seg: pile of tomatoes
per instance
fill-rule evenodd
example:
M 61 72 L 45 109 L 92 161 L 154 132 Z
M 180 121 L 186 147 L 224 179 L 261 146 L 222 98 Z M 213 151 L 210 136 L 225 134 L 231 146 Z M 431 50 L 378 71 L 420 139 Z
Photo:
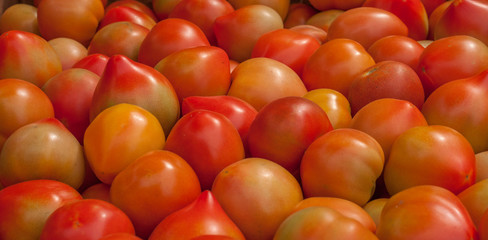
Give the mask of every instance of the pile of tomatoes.
M 117 0 L 37 0 L 30 4 L 13 4 L 0 15 L 0 239 L 82 240 L 157 239 L 382 239 L 488 239 L 488 26 L 488 2 L 484 0 L 320 0 L 299 1 L 279 0 Z

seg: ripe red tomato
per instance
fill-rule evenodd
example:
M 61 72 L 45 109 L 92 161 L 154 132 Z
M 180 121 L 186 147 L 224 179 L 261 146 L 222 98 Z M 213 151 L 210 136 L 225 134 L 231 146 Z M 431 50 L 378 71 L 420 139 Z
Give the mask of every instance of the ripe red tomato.
M 478 182 L 480 181 L 488 178 L 488 151 L 484 151 L 475 154 L 476 162 L 476 182 Z
M 100 76 L 102 75 L 107 63 L 109 59 L 109 57 L 103 54 L 89 54 L 89 55 L 81 59 L 76 63 L 73 66 L 73 68 L 81 68 L 89 70 Z
M 138 10 L 134 8 L 127 6 L 119 5 L 121 6 L 111 7 L 110 9 L 106 9 L 105 15 L 101 20 L 98 26 L 98 32 L 105 26 L 115 22 L 124 21 L 133 22 L 131 23 L 137 24 L 146 28 L 149 30 L 155 25 L 156 25 L 156 21 L 152 17 L 146 13 Z M 120 2 L 122 1 L 117 1 Z
M 81 200 L 82 196 L 72 187 L 62 182 L 51 180 L 32 180 L 26 181 L 6 187 L 0 191 L 0 239 L 39 239 L 42 230 L 50 214 L 58 208 L 72 201 Z
M 331 9 L 329 10 L 321 11 L 308 18 L 305 24 L 314 26 L 322 29 L 326 32 L 328 32 L 328 30 L 333 21 L 340 15 L 345 12 L 343 11 L 345 10 L 335 9 Z
M 379 39 L 372 44 L 367 50 L 368 52 L 375 61 L 377 63 L 388 60 L 401 62 L 409 65 L 412 69 L 416 69 L 418 64 L 419 58 L 425 48 L 417 41 L 412 38 L 405 36 L 395 35 L 391 35 Z
M 295 26 L 306 24 L 306 21 L 312 16 L 317 13 L 318 13 L 318 10 L 317 10 L 310 5 L 305 3 L 299 2 L 292 2 L 289 7 L 288 12 L 285 19 L 284 20 L 284 28 L 288 28 L 288 29 Z
M 142 239 L 133 234 L 121 232 L 117 232 L 119 233 L 114 233 L 108 234 L 98 239 L 99 240 L 142 240 Z
M 48 218 L 40 236 L 40 240 L 59 240 L 63 239 L 82 240 L 97 240 L 108 234 L 122 232 L 134 234 L 134 227 L 126 214 L 112 204 L 98 199 L 85 199 L 74 201 L 65 204 L 54 211 Z
M 267 6 L 271 8 L 279 14 L 283 20 L 284 20 L 287 15 L 290 5 L 291 1 L 285 0 L 228 0 L 236 10 L 250 5 L 263 5 Z
M 159 21 L 166 19 L 168 17 L 170 13 L 179 2 L 181 2 L 181 0 L 152 0 L 152 8 Z
M 22 31 L 29 32 L 39 35 L 40 34 L 38 26 L 37 15 L 37 8 L 29 4 L 17 3 L 18 4 L 13 4 L 4 10 L 0 17 L 0 34 L 12 30 L 18 30 Z
M 108 202 L 112 202 L 110 200 L 110 185 L 103 183 L 97 183 L 93 185 L 92 185 L 85 189 L 82 193 L 83 198 L 86 199 L 96 199 L 103 200 Z
M 453 1 L 448 1 L 440 0 L 443 2 L 442 3 L 434 8 L 432 12 L 429 16 L 429 29 L 428 38 L 426 39 L 433 40 L 436 38 L 434 36 L 435 32 L 435 28 L 438 22 L 445 10 Z
M 309 0 L 309 1 L 312 6 L 320 11 L 323 11 L 331 9 L 337 9 L 346 10 L 359 7 L 362 5 L 365 0 Z
M 118 6 L 128 7 L 139 11 L 149 16 L 155 21 L 157 21 L 157 19 L 153 10 L 146 4 L 142 1 L 132 0 L 119 0 L 115 1 L 110 1 L 110 4 L 106 6 L 105 11 L 106 12 L 110 11 L 113 8 L 120 7 Z
M 476 226 L 479 225 L 483 215 L 488 209 L 488 179 L 485 179 L 474 184 L 464 190 L 457 195 L 458 197 L 466 208 L 469 213 L 471 218 Z
M 70 38 L 61 37 L 59 38 L 55 38 L 48 41 L 48 42 L 54 50 L 59 58 L 61 62 L 62 68 L 64 70 L 71 68 L 77 62 L 88 55 L 88 52 L 87 48 L 77 41 Z
M 314 26 L 306 24 L 302 24 L 304 25 L 299 25 L 289 28 L 290 30 L 307 35 L 314 37 L 320 44 L 323 44 L 326 40 L 327 36 L 327 32 L 321 28 Z

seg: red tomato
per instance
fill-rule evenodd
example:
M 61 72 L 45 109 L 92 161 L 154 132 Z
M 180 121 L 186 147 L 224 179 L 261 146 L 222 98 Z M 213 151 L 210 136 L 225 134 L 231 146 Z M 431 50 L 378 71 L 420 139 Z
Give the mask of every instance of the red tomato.
M 56 74 L 62 71 L 62 65 L 56 53 L 49 43 L 38 35 L 27 32 L 14 30 L 3 33 L 0 37 L 0 79 L 9 78 L 16 78 L 28 81 L 40 87 L 50 78 Z M 24 53 L 30 53 L 27 55 Z
M 148 240 L 165 240 L 192 239 L 199 236 L 206 235 L 228 236 L 235 240 L 244 240 L 245 238 L 240 230 L 224 211 L 213 194 L 208 189 L 199 194 L 201 195 L 191 203 L 177 211 L 174 212 L 161 221 L 154 230 Z
M 165 134 L 158 120 L 154 115 L 140 107 L 130 104 L 123 103 L 115 105 L 104 110 L 92 121 L 86 130 L 84 137 L 84 148 L 86 157 L 96 176 L 104 183 L 111 184 L 116 175 L 137 158 L 146 153 L 153 150 L 162 149 L 165 143 Z
M 96 199 L 103 200 L 108 202 L 112 202 L 110 200 L 110 185 L 103 183 L 97 183 L 85 189 L 82 193 L 82 195 L 84 199 Z
M 480 221 L 480 224 L 476 227 L 478 227 L 479 237 L 480 240 L 484 240 L 488 239 L 488 211 L 485 211 L 485 212 L 482 217 Z
M 290 6 L 291 1 L 285 0 L 228 0 L 236 10 L 250 5 L 264 5 L 269 7 L 276 11 L 281 17 L 283 20 L 286 17 Z
M 64 70 L 71 68 L 77 62 L 88 55 L 87 48 L 77 41 L 69 38 L 59 37 L 61 38 L 55 38 L 48 41 L 48 42 L 54 50 L 59 58 L 61 62 L 62 68 Z
M 119 103 L 130 103 L 141 107 L 147 110 L 156 117 L 163 128 L 166 136 L 168 135 L 172 127 L 180 116 L 180 107 L 176 93 L 173 87 L 166 77 L 152 67 L 134 61 L 122 55 L 113 55 L 106 64 L 105 70 L 99 81 L 94 93 L 90 113 L 90 119 L 93 120 L 102 110 Z
M 375 64 L 374 60 L 364 48 L 364 47 L 354 40 L 346 39 L 335 39 L 322 44 L 309 59 L 304 67 L 302 78 L 303 81 L 308 90 L 311 90 L 319 88 L 329 88 L 337 91 L 346 96 L 348 96 L 349 86 L 355 77 L 367 68 Z
M 344 10 L 336 9 L 329 9 L 331 10 L 327 10 L 319 12 L 315 14 L 308 19 L 307 18 L 306 24 L 309 25 L 315 26 L 320 28 L 327 32 L 331 24 L 337 17 L 343 13 L 344 13 Z
M 478 226 L 484 213 L 488 210 L 488 178 L 472 185 L 461 192 L 457 195 L 458 197 L 466 208 L 470 215 L 475 225 Z
M 374 138 L 367 134 L 358 130 L 347 128 L 333 130 L 317 138 L 306 150 L 301 161 L 300 170 L 301 182 L 305 197 L 336 197 L 348 200 L 362 206 L 368 202 L 372 196 L 375 190 L 375 183 L 381 174 L 383 169 L 384 161 L 384 155 L 381 146 Z M 342 171 L 347 168 L 347 175 Z
M 414 69 L 404 63 L 395 61 L 382 61 L 366 69 L 354 78 L 349 88 L 348 95 L 348 99 L 351 106 L 351 111 L 353 115 L 363 107 L 374 100 L 385 98 L 393 98 L 408 101 L 412 103 L 418 108 L 421 109 L 424 102 L 424 91 L 422 83 Z
M 84 178 L 85 172 L 83 148 L 73 135 L 64 126 L 60 121 L 54 118 L 47 118 L 23 126 L 11 134 L 6 140 L 0 153 L 0 181 L 3 186 L 7 186 L 24 181 L 39 179 L 48 179 L 57 180 L 67 184 L 76 189 L 80 187 Z
M 229 88 L 231 83 L 229 57 L 223 49 L 212 46 L 200 46 L 181 50 L 171 54 L 159 61 L 154 68 L 160 72 L 166 77 L 173 87 L 179 100 L 180 104 L 185 98 L 193 96 L 214 96 L 227 94 Z
M 142 240 L 142 239 L 133 234 L 128 233 L 118 232 L 119 233 L 114 233 L 108 234 L 98 239 L 99 240 Z
M 152 0 L 152 8 L 154 11 L 158 19 L 158 20 L 162 20 L 167 19 L 170 13 L 173 9 L 181 0 Z
M 84 133 L 90 122 L 89 112 L 92 101 L 92 97 L 100 78 L 99 76 L 89 70 L 77 68 L 71 68 L 73 69 L 68 69 L 56 75 L 47 81 L 42 88 L 53 104 L 55 117 L 61 121 L 66 127 L 77 139 L 82 144 Z
M 372 44 L 367 50 L 373 59 L 378 63 L 382 61 L 390 60 L 404 63 L 408 65 L 413 69 L 416 69 L 418 64 L 419 58 L 425 48 L 417 41 L 412 38 L 405 36 L 395 35 L 391 35 L 379 39 Z
M 284 18 L 284 27 L 286 28 L 290 28 L 296 26 L 305 24 L 308 19 L 312 16 L 318 12 L 317 10 L 310 5 L 305 3 L 298 2 L 294 2 L 290 4 L 285 20 Z
M 216 18 L 213 27 L 218 46 L 225 50 L 231 59 L 241 62 L 251 58 L 251 54 L 256 41 L 264 34 L 279 29 L 283 28 L 283 21 L 279 14 L 273 9 L 265 5 L 256 4 L 258 5 L 249 5 L 245 6 L 225 15 Z
M 380 216 L 385 204 L 388 200 L 388 198 L 377 198 L 370 201 L 365 205 L 364 204 L 363 208 L 370 216 L 373 220 L 376 226 L 379 224 L 380 220 Z
M 286 169 L 271 161 L 260 158 L 246 158 L 230 165 L 223 169 L 216 177 L 211 190 L 224 210 L 240 229 L 243 233 L 246 239 L 271 239 L 281 223 L 293 210 L 296 205 L 303 199 L 301 187 L 294 176 L 289 173 Z
M 139 50 L 138 61 L 152 67 L 156 65 L 159 61 L 172 53 L 176 52 L 176 51 L 199 46 L 209 46 L 210 44 L 203 31 L 195 24 L 185 19 L 173 18 L 170 18 L 160 21 L 153 27 L 144 39 Z
M 103 54 L 89 54 L 89 55 L 81 59 L 76 63 L 73 66 L 73 68 L 81 68 L 89 70 L 100 76 L 102 75 L 107 63 L 109 59 L 109 57 Z
M 429 17 L 433 11 L 440 5 L 446 2 L 446 0 L 421 0 L 425 8 L 428 15 Z
M 65 37 L 73 39 L 79 42 L 85 46 L 87 46 L 97 29 L 98 25 L 104 14 L 104 7 L 101 0 L 81 0 L 74 2 L 75 1 L 55 0 L 42 0 L 38 6 L 38 23 L 41 36 L 47 40 L 60 37 Z
M 457 35 L 436 40 L 427 46 L 419 58 L 419 63 L 416 70 L 421 80 L 427 97 L 438 87 L 450 81 L 473 76 L 488 68 L 488 46 L 476 38 L 465 35 Z
M 280 225 L 275 234 L 273 239 L 277 240 L 294 239 L 307 239 L 311 240 L 328 239 L 354 239 L 375 240 L 379 239 L 372 232 L 355 220 L 345 216 L 332 208 L 319 206 L 320 207 L 310 207 L 297 211 L 286 218 Z
M 65 204 L 54 211 L 48 218 L 40 236 L 40 240 L 55 240 L 59 239 L 86 240 L 97 240 L 106 235 L 112 233 L 122 232 L 134 234 L 134 227 L 125 213 L 110 203 L 96 199 L 84 199 Z
M 213 28 L 214 23 L 216 18 L 230 13 L 234 11 L 233 7 L 228 1 L 224 0 L 181 0 L 173 9 L 169 14 L 169 18 L 180 18 L 185 19 L 194 23 L 204 32 L 210 44 L 215 45 L 217 42 Z
M 339 15 L 331 24 L 327 32 L 327 36 L 328 40 L 342 38 L 346 38 L 354 40 L 360 43 L 364 48 L 368 49 L 376 40 L 389 35 L 397 35 L 408 36 L 408 28 L 402 20 L 392 13 L 382 9 L 370 7 L 359 7 L 357 8 L 351 9 Z
M 475 155 L 471 146 L 467 140 L 460 133 L 449 127 L 440 125 L 430 125 L 410 128 L 397 137 L 391 148 L 390 154 L 384 170 L 384 180 L 389 194 L 392 195 L 411 187 L 428 184 L 442 187 L 451 191 L 456 194 L 475 183 Z
M 441 17 L 445 10 L 453 1 L 446 1 L 442 0 L 443 2 L 435 8 L 429 16 L 429 32 L 427 40 L 428 39 L 432 40 L 434 39 L 435 29 L 437 23 Z
M 429 185 L 417 186 L 404 190 L 393 196 L 387 201 L 383 209 L 376 233 L 379 239 L 390 240 L 416 239 L 421 240 L 437 239 L 456 240 L 466 240 L 477 239 L 476 229 L 467 211 L 460 200 L 451 192 L 441 187 Z
M 69 202 L 82 199 L 82 197 L 75 189 L 68 185 L 58 181 L 50 180 L 30 180 L 6 187 L 0 191 L 0 239 L 39 239 L 42 230 L 49 215 L 58 208 Z
M 231 164 L 244 158 L 245 156 L 244 148 L 239 133 L 230 120 L 220 113 L 206 110 L 195 110 L 181 117 L 169 134 L 164 149 L 175 153 L 179 155 L 189 163 L 195 171 L 200 181 L 203 190 L 210 189 L 215 178 L 222 169 Z
M 321 45 L 314 37 L 300 33 L 287 29 L 279 29 L 264 34 L 258 39 L 253 48 L 251 55 L 252 58 L 261 57 L 265 57 L 274 59 L 283 63 L 291 68 L 300 76 L 302 75 L 304 65 L 310 57 Z
M 303 97 L 308 99 L 314 102 L 320 106 L 326 113 L 331 124 L 333 129 L 349 127 L 351 119 L 351 111 L 349 102 L 346 97 L 339 92 L 332 89 L 324 88 L 320 88 L 309 91 Z
M 277 163 L 299 178 L 300 164 L 303 154 L 310 144 L 318 137 L 333 129 L 328 118 L 326 113 L 314 102 L 305 98 L 292 96 L 280 98 L 269 103 L 262 108 L 256 116 L 250 127 L 247 140 L 251 156 L 267 159 Z
M 312 6 L 320 11 L 323 11 L 331 9 L 337 9 L 346 10 L 359 7 L 362 5 L 365 0 L 309 0 L 309 1 Z
M 4 10 L 0 17 L 0 34 L 12 30 L 17 30 L 29 32 L 39 35 L 40 34 L 38 26 L 37 15 L 37 8 L 29 4 L 17 3 L 18 4 L 13 4 Z
M 475 154 L 476 162 L 476 182 L 478 182 L 480 181 L 488 178 L 488 151 L 485 151 Z
M 111 185 L 110 190 L 110 194 L 111 202 L 126 213 L 133 222 L 137 235 L 145 239 L 149 237 L 154 228 L 164 219 L 173 212 L 182 208 L 197 198 L 201 191 L 199 181 L 195 172 L 185 160 L 172 152 L 160 150 L 157 150 L 148 152 L 135 160 L 116 176 Z
M 307 35 L 314 37 L 320 44 L 322 44 L 326 41 L 327 35 L 326 31 L 322 29 L 315 26 L 310 25 L 306 24 L 302 24 L 304 25 L 299 25 L 289 28 L 290 30 Z
M 149 16 L 155 21 L 157 21 L 154 11 L 147 5 L 142 1 L 132 0 L 118 0 L 114 1 L 110 1 L 112 2 L 107 6 L 106 5 L 105 11 L 106 13 L 112 9 L 121 6 L 128 7 L 139 11 Z
M 131 23 L 137 24 L 146 28 L 149 30 L 155 25 L 156 25 L 156 21 L 149 15 L 143 12 L 131 7 L 120 5 L 122 6 L 117 6 L 106 10 L 106 12 L 104 16 L 101 20 L 98 27 L 98 31 L 105 26 L 115 22 L 124 21 L 133 22 Z

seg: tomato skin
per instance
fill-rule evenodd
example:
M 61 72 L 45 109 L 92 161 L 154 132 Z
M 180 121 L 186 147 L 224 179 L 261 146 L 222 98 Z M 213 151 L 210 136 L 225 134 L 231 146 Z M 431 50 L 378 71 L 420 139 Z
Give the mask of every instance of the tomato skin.
M 92 185 L 87 188 L 81 193 L 84 199 L 96 199 L 103 200 L 108 202 L 112 202 L 110 200 L 110 185 L 103 183 L 97 183 L 93 185 Z
M 158 20 L 161 20 L 167 19 L 170 13 L 179 2 L 181 2 L 181 0 L 153 0 L 152 3 L 152 8 Z
M 326 31 L 318 27 L 306 24 L 302 24 L 304 25 L 299 25 L 289 28 L 290 30 L 307 35 L 314 37 L 320 44 L 322 44 L 326 41 L 327 35 Z
M 138 61 L 149 66 L 153 67 L 162 59 L 170 54 L 180 50 L 200 46 L 211 46 L 203 31 L 195 24 L 185 19 L 173 18 L 169 18 L 160 21 L 154 26 L 146 36 L 140 46 L 138 57 Z
M 83 199 L 65 204 L 54 211 L 47 220 L 40 237 L 41 240 L 73 239 L 74 240 L 96 240 L 110 233 L 123 232 L 134 234 L 134 228 L 130 220 L 126 214 L 112 204 L 102 200 L 94 199 Z
M 30 180 L 8 186 L 0 190 L 0 239 L 38 239 L 46 221 L 50 214 L 58 208 L 69 202 L 82 199 L 82 196 L 72 187 L 62 182 L 51 180 Z
M 124 7 L 128 7 L 141 12 L 147 15 L 153 19 L 154 21 L 158 21 L 153 10 L 148 6 L 142 2 L 141 1 L 133 0 L 118 0 L 116 1 L 111 1 L 109 5 L 106 6 L 105 11 L 106 12 L 110 11 L 113 8 L 120 7 L 120 6 Z
M 439 125 L 429 125 L 410 128 L 397 137 L 391 148 L 390 155 L 384 170 L 384 179 L 388 192 L 392 195 L 410 187 L 427 184 L 439 186 L 447 189 L 456 194 L 475 183 L 475 154 L 469 142 L 458 132 L 450 127 Z
M 172 152 L 161 150 L 150 151 L 136 159 L 117 175 L 111 185 L 110 190 L 110 198 L 112 203 L 126 213 L 132 221 L 138 236 L 147 239 L 156 226 L 165 218 L 173 212 L 178 210 L 184 207 L 198 197 L 201 191 L 200 184 L 195 172 L 191 167 L 184 159 Z
M 133 234 L 128 233 L 118 232 L 119 233 L 114 233 L 108 234 L 98 239 L 99 240 L 142 240 L 142 239 Z
M 429 17 L 435 9 L 440 5 L 446 2 L 446 0 L 421 0 L 425 8 L 428 15 Z
M 106 10 L 106 12 L 104 16 L 101 20 L 98 26 L 98 32 L 105 26 L 115 22 L 124 21 L 133 22 L 131 23 L 137 24 L 146 28 L 149 30 L 156 24 L 155 20 L 152 17 L 145 13 L 130 7 L 121 5 L 121 6 L 112 7 Z
M 311 0 L 309 1 L 312 6 L 320 11 L 323 11 L 331 9 L 335 9 L 346 10 L 359 7 L 362 5 L 365 0 Z
M 434 35 L 436 31 L 435 30 L 437 23 L 447 8 L 453 1 L 444 1 L 442 0 L 443 2 L 435 8 L 429 16 L 429 33 L 427 39 L 432 40 L 436 39 L 435 38 Z
M 9 78 L 16 78 L 28 81 L 40 87 L 50 78 L 56 74 L 62 71 L 62 65 L 56 53 L 49 43 L 38 35 L 23 31 L 13 30 L 3 33 L 0 37 L 0 79 Z M 25 53 L 29 53 L 27 58 Z
M 466 208 L 469 213 L 472 220 L 475 226 L 479 226 L 483 214 L 487 211 L 488 207 L 488 180 L 486 179 L 472 185 L 461 192 L 457 195 L 458 197 Z
M 107 63 L 109 59 L 109 57 L 103 54 L 90 54 L 85 57 L 81 59 L 76 63 L 73 66 L 73 68 L 81 68 L 89 70 L 100 76 L 102 75 Z
M 299 2 L 295 2 L 290 4 L 288 11 L 284 20 L 284 28 L 291 28 L 295 26 L 306 24 L 307 19 L 308 19 L 315 14 L 319 12 L 311 6 L 311 5 Z
M 332 89 L 324 88 L 319 88 L 307 92 L 303 97 L 308 99 L 314 102 L 320 106 L 326 113 L 333 128 L 333 129 L 349 127 L 351 119 L 352 119 L 351 114 L 350 104 L 346 97 L 339 92 Z
M 176 124 L 168 136 L 164 149 L 175 153 L 179 155 L 189 163 L 195 171 L 200 181 L 203 190 L 210 189 L 215 178 L 220 171 L 227 166 L 245 157 L 244 147 L 239 134 L 237 130 L 231 122 L 223 115 L 219 113 L 207 110 L 195 110 L 181 117 Z
M 344 13 L 344 10 L 336 9 L 331 9 L 329 10 L 321 11 L 308 18 L 305 24 L 314 26 L 322 29 L 326 32 L 328 32 L 328 30 L 331 24 L 337 17 L 343 13 Z
M 29 32 L 39 35 L 39 31 L 37 19 L 37 7 L 27 4 L 21 3 L 13 4 L 4 10 L 0 17 L 0 34 L 12 30 L 18 30 L 22 31 Z
M 488 151 L 484 151 L 475 154 L 476 162 L 476 182 L 478 182 L 488 178 Z
M 161 240 L 165 239 L 169 240 L 174 239 L 193 239 L 203 235 L 208 235 L 227 236 L 235 240 L 244 240 L 244 236 L 240 230 L 224 211 L 211 191 L 205 190 L 191 203 L 169 215 L 157 225 L 148 240 Z
M 279 14 L 283 20 L 284 20 L 287 15 L 290 5 L 290 1 L 286 0 L 228 0 L 236 10 L 250 5 L 262 5 L 267 6 L 271 8 Z
M 367 50 L 368 52 L 375 61 L 377 63 L 388 60 L 401 62 L 409 65 L 412 69 L 416 69 L 418 64 L 419 58 L 425 48 L 417 41 L 412 38 L 405 36 L 395 35 L 391 35 L 379 39 L 372 44 Z
M 87 56 L 88 54 L 87 48 L 77 41 L 70 38 L 61 37 L 59 38 L 55 38 L 48 41 L 48 42 L 52 47 L 56 53 L 60 60 L 62 65 L 62 69 L 65 70 L 70 68 L 78 61 L 83 58 Z
M 367 203 L 367 204 L 363 206 L 363 208 L 370 216 L 373 220 L 376 226 L 379 224 L 380 220 L 380 216 L 385 204 L 388 200 L 388 198 L 375 198 Z
M 475 227 L 466 209 L 458 198 L 450 191 L 438 186 L 426 185 L 409 188 L 398 193 L 390 198 L 386 203 L 383 209 L 376 233 L 379 239 L 383 239 L 387 240 L 392 239 L 420 239 L 418 240 L 436 239 L 459 240 L 464 239 L 468 240 L 473 239 L 477 239 L 477 235 Z

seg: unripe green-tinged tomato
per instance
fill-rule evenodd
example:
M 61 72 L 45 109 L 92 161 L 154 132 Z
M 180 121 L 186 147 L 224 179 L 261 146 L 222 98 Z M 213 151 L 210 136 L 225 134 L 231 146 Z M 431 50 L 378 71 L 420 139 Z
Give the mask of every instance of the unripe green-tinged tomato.
M 7 31 L 14 30 L 19 30 L 33 33 L 39 35 L 39 31 L 37 17 L 37 8 L 29 4 L 18 3 L 12 5 L 3 11 L 0 17 L 0 34 Z

